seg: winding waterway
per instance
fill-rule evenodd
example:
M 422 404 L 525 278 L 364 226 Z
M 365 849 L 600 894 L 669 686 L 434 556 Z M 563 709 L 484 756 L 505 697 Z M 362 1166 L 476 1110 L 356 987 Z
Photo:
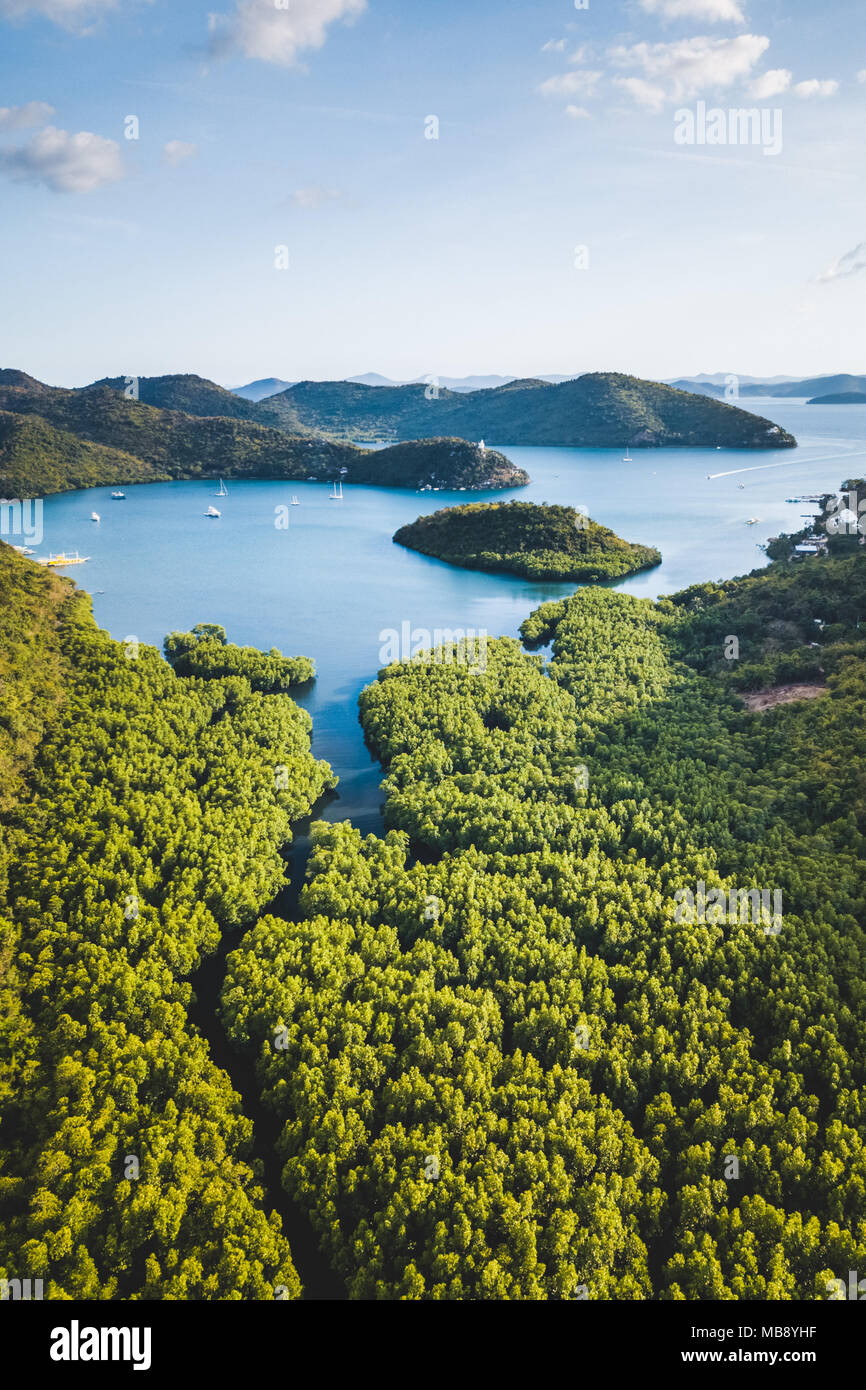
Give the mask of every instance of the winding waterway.
M 383 630 L 469 628 L 516 636 L 521 622 L 539 603 L 571 592 L 574 587 L 456 569 L 392 544 L 397 527 L 439 507 L 475 500 L 511 498 L 586 506 L 592 517 L 628 539 L 656 546 L 664 558 L 660 567 L 616 583 L 629 592 L 652 598 L 698 582 L 728 578 L 766 563 L 758 544 L 779 531 L 796 529 L 807 507 L 787 504 L 786 497 L 835 489 L 843 478 L 866 471 L 866 408 L 758 400 L 744 403 L 793 431 L 801 442 L 797 450 L 759 451 L 689 449 L 635 450 L 632 464 L 623 463 L 621 450 L 500 447 L 533 478 L 528 488 L 502 493 L 418 493 L 371 487 L 345 487 L 343 501 L 332 501 L 324 483 L 231 482 L 228 497 L 216 504 L 211 482 L 180 482 L 126 487 L 126 501 L 111 501 L 109 488 L 47 498 L 42 552 L 77 549 L 91 560 L 69 572 L 93 595 L 95 619 L 117 639 L 132 636 L 160 647 L 165 633 L 204 621 L 221 622 L 234 642 L 314 657 L 318 675 L 314 686 L 299 698 L 314 718 L 314 753 L 328 760 L 340 778 L 339 795 L 323 812 L 328 819 L 349 818 L 365 832 L 379 828 L 379 770 L 365 746 L 357 717 L 357 696 L 379 669 Z M 288 506 L 289 527 L 278 530 L 276 508 Z M 219 521 L 203 516 L 209 505 L 220 506 Z M 88 520 L 93 509 L 102 516 L 99 525 Z

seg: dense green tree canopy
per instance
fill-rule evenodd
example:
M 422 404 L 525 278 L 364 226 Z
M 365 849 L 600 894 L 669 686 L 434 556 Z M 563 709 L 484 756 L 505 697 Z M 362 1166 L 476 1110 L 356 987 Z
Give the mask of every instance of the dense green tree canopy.
M 864 1045 L 864 645 L 855 618 L 866 595 L 866 566 L 860 556 L 770 571 L 728 584 L 699 586 L 656 605 L 607 590 L 588 590 L 538 611 L 524 626 L 527 638 L 554 643 L 550 669 L 505 638 L 489 645 L 487 671 L 419 660 L 387 667 L 360 700 L 365 733 L 387 768 L 387 839 L 362 838 L 348 826 L 319 826 L 298 923 L 264 919 L 230 958 L 223 1008 L 231 1036 L 257 1054 L 263 1094 L 283 1119 L 284 1185 L 307 1209 L 355 1298 L 825 1299 L 828 1280 L 866 1263 L 866 1049 Z M 781 890 L 785 910 L 778 935 L 756 920 L 679 921 L 675 894 L 702 881 L 710 888 Z M 827 683 L 821 698 L 751 714 L 739 689 L 809 675 Z M 725 657 L 726 638 L 739 634 L 740 660 Z
M 30 771 L 30 793 L 4 814 L 2 831 L 12 846 L 0 885 L 0 1278 L 42 1278 L 46 1298 L 297 1298 L 301 1288 L 278 1218 L 264 1211 L 259 1176 L 248 1160 L 252 1127 L 229 1083 L 187 1018 L 191 992 L 186 979 L 224 931 L 249 925 L 280 888 L 286 876 L 280 850 L 290 839 L 290 824 L 307 813 L 334 778 L 309 752 L 311 720 L 284 696 L 260 694 L 242 672 L 229 679 L 181 680 L 153 649 L 143 646 L 135 657 L 95 628 L 86 601 L 69 602 L 71 586 L 0 548 L 4 629 L 14 637 L 12 674 L 27 679 L 25 626 L 44 636 L 40 672 L 48 677 L 48 698 L 35 708 L 47 728 Z M 30 725 L 16 721 L 17 765 L 32 760 Z
M 486 668 L 422 658 L 386 667 L 360 697 L 364 733 L 385 767 L 386 835 L 363 838 L 350 824 L 318 824 L 296 921 L 263 914 L 285 879 L 280 851 L 334 777 L 309 754 L 311 719 L 284 694 L 296 662 L 231 646 L 215 623 L 166 639 L 170 665 L 145 646 L 135 658 L 100 632 L 70 586 L 1 548 L 0 678 L 16 695 L 0 728 L 0 756 L 11 780 L 0 820 L 0 1277 L 44 1277 L 48 1297 L 268 1298 L 300 1287 L 278 1220 L 266 1212 L 241 1103 L 189 1019 L 190 975 L 224 932 L 249 929 L 229 958 L 220 1011 L 231 1040 L 255 1059 L 263 1098 L 280 1119 L 283 1180 L 355 1299 L 826 1299 L 829 1281 L 866 1266 L 865 817 L 866 802 L 866 557 L 861 551 L 693 587 L 656 603 L 589 587 L 535 612 L 522 628 L 527 644 L 552 644 L 551 662 L 505 638 L 488 643 Z M 708 893 L 781 893 L 778 929 L 749 914 L 683 916 L 678 904 L 702 884 Z M 817 696 L 754 713 L 743 696 L 802 682 Z

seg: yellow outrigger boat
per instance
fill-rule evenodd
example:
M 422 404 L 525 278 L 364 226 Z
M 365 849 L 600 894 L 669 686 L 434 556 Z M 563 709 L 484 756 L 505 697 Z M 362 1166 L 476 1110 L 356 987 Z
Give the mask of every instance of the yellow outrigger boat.
M 64 552 L 57 554 L 52 554 L 47 558 L 39 558 L 37 562 L 47 567 L 57 567 L 84 563 L 88 561 L 90 557 L 82 557 L 77 551 L 72 554 L 68 555 Z

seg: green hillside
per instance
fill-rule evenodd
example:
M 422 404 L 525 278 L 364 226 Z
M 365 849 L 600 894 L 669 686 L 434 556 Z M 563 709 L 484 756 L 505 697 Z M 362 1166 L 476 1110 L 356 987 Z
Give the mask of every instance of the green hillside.
M 89 442 L 64 429 L 57 429 L 40 416 L 0 411 L 0 495 L 12 497 L 33 497 L 74 489 L 105 485 L 155 481 L 171 476 L 165 468 L 161 470 L 121 450 Z
M 109 384 L 75 390 L 48 387 L 19 372 L 0 372 L 0 451 L 7 438 L 6 453 L 0 452 L 3 487 L 10 496 L 40 495 L 85 486 L 165 479 L 240 478 L 337 481 L 417 488 L 425 485 L 468 489 L 493 489 L 523 485 L 529 478 L 496 451 L 481 451 L 461 440 L 429 440 L 401 450 L 368 450 L 308 432 L 297 435 L 246 419 L 190 414 L 129 399 Z
M 442 390 L 432 398 L 426 386 L 375 387 L 343 382 L 302 382 L 263 403 L 273 419 L 283 410 L 304 426 L 336 437 L 367 440 L 412 439 L 446 435 L 495 441 L 502 444 L 611 447 L 673 445 L 751 448 L 793 447 L 794 437 L 766 420 L 721 401 L 621 374 L 595 373 L 555 385 L 539 381 L 517 381 L 498 388 L 464 392 Z
M 127 378 L 122 376 L 100 379 L 84 389 L 86 391 L 99 391 L 107 387 L 123 395 L 130 381 L 136 382 L 137 399 L 146 404 L 199 416 L 218 416 L 241 419 L 256 419 L 255 407 L 249 401 L 207 379 L 194 374 L 173 374 L 154 377 Z
M 400 528 L 394 535 L 394 542 L 464 568 L 508 572 L 535 579 L 591 581 L 617 577 L 661 563 L 661 555 L 657 550 L 625 541 L 610 530 L 567 506 L 534 504 L 516 501 L 505 503 L 478 503 L 441 510 Z
M 38 414 L 56 427 L 90 442 L 105 445 L 129 454 L 169 477 L 274 477 L 301 478 L 311 474 L 326 477 L 336 474 L 341 466 L 356 457 L 352 448 L 306 435 L 294 436 L 245 420 L 214 416 L 196 416 L 157 407 L 126 398 L 110 386 L 95 386 L 80 390 L 2 384 L 0 378 L 0 409 L 23 414 Z

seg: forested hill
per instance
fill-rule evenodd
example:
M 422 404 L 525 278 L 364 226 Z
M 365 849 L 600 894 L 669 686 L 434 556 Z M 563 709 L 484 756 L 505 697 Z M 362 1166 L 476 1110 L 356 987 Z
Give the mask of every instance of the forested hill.
M 657 550 L 625 541 L 610 530 L 570 507 L 513 502 L 505 503 L 478 503 L 444 509 L 399 528 L 393 541 L 449 563 L 482 570 L 504 571 L 535 579 L 590 581 L 618 577 L 661 563 L 661 555 Z
M 657 604 L 595 587 L 544 608 L 524 626 L 528 639 L 555 639 L 551 671 L 507 638 L 489 643 L 486 669 L 419 660 L 387 667 L 360 700 L 365 733 L 386 766 L 388 839 L 363 838 L 348 825 L 319 825 L 299 922 L 261 921 L 230 958 L 222 1008 L 232 1036 L 257 1059 L 263 1094 L 282 1116 L 285 1187 L 305 1206 L 354 1298 L 823 1300 L 866 1263 L 866 1040 L 862 1025 L 865 974 L 866 634 L 866 565 L 862 554 L 775 567 L 729 584 L 702 584 Z M 780 918 L 737 912 L 688 921 L 677 905 L 703 882 L 708 890 L 782 893 Z M 739 691 L 802 678 L 825 688 L 820 697 L 750 714 Z M 270 1045 L 274 1019 L 285 1027 L 283 1051 Z
M 498 388 L 459 392 L 416 385 L 377 387 L 346 382 L 301 382 L 259 405 L 275 423 L 283 410 L 291 420 L 335 437 L 370 440 L 417 439 L 441 434 L 493 441 L 501 444 L 617 447 L 651 445 L 678 445 L 759 448 L 791 447 L 796 443 L 793 436 L 767 420 L 723 402 L 624 374 L 593 373 L 555 385 L 537 380 L 511 382 Z
M 0 372 L 0 486 L 7 497 L 34 496 L 86 486 L 172 479 L 218 478 L 341 481 L 415 488 L 427 483 L 432 475 L 441 487 L 498 488 L 524 485 L 529 477 L 503 457 L 489 450 L 486 459 L 466 441 L 430 440 L 404 453 L 357 448 L 306 430 L 297 435 L 253 420 L 167 409 L 128 398 L 113 383 L 72 390 L 49 387 L 13 370 Z M 199 382 L 196 388 L 178 392 L 190 406 L 197 390 L 201 407 L 211 384 L 196 378 L 172 378 L 179 383 Z
M 268 421 L 266 409 L 262 409 L 255 403 L 206 379 L 194 374 L 173 374 L 156 377 L 128 378 L 124 377 L 104 378 L 83 389 L 91 391 L 109 388 L 123 394 L 134 380 L 138 399 L 146 404 L 201 417 L 215 416 L 253 421 L 259 423 L 274 423 L 290 434 L 309 435 L 316 432 L 305 429 L 289 410 L 282 411 L 279 420 Z
M 284 883 L 290 824 L 307 813 L 334 777 L 309 751 L 311 719 L 284 694 L 265 693 L 308 675 L 310 667 L 230 647 L 217 627 L 178 635 L 180 648 L 204 644 L 197 676 L 182 678 L 150 647 L 113 642 L 93 624 L 88 600 L 71 585 L 0 545 L 0 771 L 4 798 L 0 817 L 0 1278 L 42 1279 L 45 1299 L 275 1299 L 299 1297 L 301 1286 L 277 1217 L 268 1214 L 250 1154 L 251 1125 L 202 1036 L 188 1023 L 189 976 L 221 935 L 253 921 Z
M 161 408 L 128 398 L 108 385 L 72 391 L 35 384 L 3 384 L 4 373 L 0 375 L 0 409 L 22 415 L 34 415 L 65 434 L 124 453 L 157 476 L 170 478 L 267 477 L 303 478 L 312 475 L 327 479 L 338 476 L 340 468 L 359 460 L 359 452 L 348 445 L 330 442 L 308 434 L 298 437 L 245 420 L 222 417 L 201 417 Z M 65 487 L 76 486 L 75 459 L 70 451 Z M 54 456 L 60 453 L 64 441 L 53 441 Z M 119 476 L 104 481 L 129 481 L 129 477 Z M 3 466 L 8 478 L 10 471 L 8 460 Z
M 64 429 L 57 429 L 40 416 L 14 413 L 0 410 L 0 495 L 7 497 L 37 497 L 68 490 L 98 486 L 167 480 L 170 476 L 165 466 L 156 466 L 121 450 L 90 442 Z
M 531 481 L 525 470 L 518 468 L 502 453 L 458 438 L 434 438 L 394 445 L 384 449 L 366 452 L 365 460 L 355 465 L 352 475 L 355 481 L 372 483 L 383 486 L 406 487 L 424 490 L 492 490 L 525 486 Z

